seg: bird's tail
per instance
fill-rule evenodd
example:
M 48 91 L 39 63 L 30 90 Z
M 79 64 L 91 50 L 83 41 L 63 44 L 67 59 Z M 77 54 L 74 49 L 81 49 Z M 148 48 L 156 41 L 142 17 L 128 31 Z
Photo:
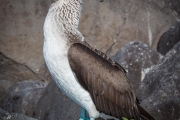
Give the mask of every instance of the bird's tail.
M 142 107 L 138 104 L 137 105 L 137 106 L 139 110 L 139 111 L 141 114 L 141 118 L 144 120 L 156 120 L 152 117 L 154 116 L 152 116 Z

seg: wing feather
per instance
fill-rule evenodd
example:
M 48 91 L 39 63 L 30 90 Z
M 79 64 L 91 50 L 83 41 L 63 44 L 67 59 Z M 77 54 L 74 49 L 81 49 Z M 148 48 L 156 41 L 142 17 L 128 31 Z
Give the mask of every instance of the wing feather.
M 136 98 L 131 86 L 129 84 L 126 77 L 124 69 L 120 66 L 111 60 L 105 55 L 97 50 L 93 50 L 90 46 L 81 44 L 82 43 L 75 43 L 69 48 L 68 55 L 69 62 L 72 70 L 75 73 L 78 80 L 81 85 L 90 93 L 94 103 L 96 106 L 97 110 L 106 114 L 114 116 L 120 119 L 122 119 L 122 117 L 127 117 L 125 118 L 139 120 L 140 118 L 140 114 L 137 108 L 136 103 Z

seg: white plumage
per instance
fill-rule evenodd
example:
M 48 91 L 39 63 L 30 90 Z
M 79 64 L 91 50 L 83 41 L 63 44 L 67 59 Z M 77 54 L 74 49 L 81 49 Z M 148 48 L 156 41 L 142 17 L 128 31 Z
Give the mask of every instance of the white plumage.
M 81 38 L 83 41 L 83 37 L 77 29 L 78 24 L 80 15 L 75 16 L 74 14 L 73 19 L 78 18 L 78 19 L 70 21 L 63 20 L 62 22 L 61 18 L 62 17 L 57 15 L 61 15 L 62 10 L 61 12 L 62 5 L 67 4 L 69 4 L 69 9 L 73 8 L 70 4 L 70 0 L 63 0 L 52 4 L 51 8 L 50 8 L 44 23 L 44 38 L 45 36 L 43 52 L 45 61 L 49 70 L 55 81 L 58 86 L 66 95 L 82 107 L 86 109 L 90 115 L 91 118 L 95 118 L 99 117 L 99 112 L 97 111 L 95 106 L 90 95 L 77 81 L 70 67 L 69 62 L 67 56 L 67 54 L 69 46 L 67 45 L 68 40 L 66 32 L 66 29 L 72 30 L 74 34 L 78 34 Z M 82 1 L 76 0 L 74 0 L 75 4 L 79 5 L 78 9 L 81 9 L 80 3 L 78 3 Z M 68 27 L 64 27 L 61 23 L 67 24 Z M 73 30 L 69 24 L 70 23 L 71 23 L 73 27 L 76 26 Z M 68 23 L 63 23 L 66 21 Z

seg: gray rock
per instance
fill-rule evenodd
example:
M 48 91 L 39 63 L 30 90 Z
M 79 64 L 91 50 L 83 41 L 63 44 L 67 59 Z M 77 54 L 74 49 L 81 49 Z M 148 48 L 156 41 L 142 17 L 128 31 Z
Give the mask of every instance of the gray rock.
M 29 81 L 24 81 L 16 83 L 10 90 L 8 94 L 4 104 L 3 107 L 6 111 L 11 112 L 13 112 L 27 115 L 28 116 L 33 116 L 33 111 L 36 106 L 37 103 L 42 95 L 44 90 L 46 86 L 46 84 L 45 83 L 40 81 L 28 80 Z
M 0 120 L 36 120 L 38 119 L 31 118 L 27 116 L 21 114 L 15 113 L 9 113 L 0 108 Z
M 0 80 L 0 107 L 2 107 L 8 92 L 10 87 L 13 86 L 15 82 L 10 81 L 6 80 Z
M 38 103 L 36 108 L 35 109 L 34 117 L 40 120 L 78 120 L 80 115 L 80 112 L 81 108 L 76 104 L 68 98 L 62 93 L 54 82 L 55 81 L 51 81 L 44 92 L 43 96 L 41 98 Z
M 127 74 L 127 76 L 132 85 L 134 89 L 136 89 L 141 81 L 143 80 L 144 76 L 144 69 L 148 68 L 154 65 L 156 65 L 162 56 L 157 52 L 155 51 L 147 45 L 141 42 L 137 41 L 132 41 L 134 42 L 131 42 L 122 48 L 113 56 L 111 58 L 118 63 L 126 70 Z
M 170 9 L 173 13 L 174 11 L 174 16 L 175 16 L 179 15 L 180 17 L 180 6 L 179 8 L 180 4 L 180 0 L 174 0 L 168 1 L 170 0 L 164 0 L 165 6 L 171 7 L 170 8 Z M 156 1 L 157 1 L 158 0 L 156 0 Z
M 18 63 L 8 58 L 4 55 L 1 52 L 0 55 L 0 107 L 2 107 L 2 105 L 4 102 L 6 96 L 9 91 L 9 88 L 13 86 L 15 83 L 20 81 L 32 79 L 37 80 L 41 80 L 41 78 L 40 78 L 26 66 Z
M 177 23 L 177 24 L 171 27 L 168 31 L 163 34 L 158 43 L 157 47 L 157 51 L 162 54 L 165 55 L 170 49 L 171 51 L 171 49 L 174 45 L 180 41 L 180 23 Z
M 157 65 L 148 69 L 144 80 L 141 82 L 137 90 L 136 89 L 136 94 L 140 100 L 141 101 L 142 101 L 141 105 L 149 111 L 156 119 L 157 120 L 179 120 L 180 112 L 180 42 L 175 45 Z
M 1 86 L 0 88 L 0 97 L 1 95 L 0 100 L 0 106 L 1 108 L 4 101 L 5 97 L 5 92 L 3 88 Z

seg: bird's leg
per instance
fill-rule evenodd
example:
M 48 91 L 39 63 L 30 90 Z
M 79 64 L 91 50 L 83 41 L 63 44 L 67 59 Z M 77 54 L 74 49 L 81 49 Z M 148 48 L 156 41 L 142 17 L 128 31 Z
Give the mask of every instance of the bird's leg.
M 94 119 L 99 117 L 100 114 L 99 111 L 98 112 L 93 102 L 91 103 L 89 103 L 86 109 L 89 115 L 90 119 L 90 120 L 94 120 Z
M 106 120 L 108 119 L 119 120 L 119 119 L 105 114 L 104 113 L 100 113 L 100 116 L 98 116 Z

